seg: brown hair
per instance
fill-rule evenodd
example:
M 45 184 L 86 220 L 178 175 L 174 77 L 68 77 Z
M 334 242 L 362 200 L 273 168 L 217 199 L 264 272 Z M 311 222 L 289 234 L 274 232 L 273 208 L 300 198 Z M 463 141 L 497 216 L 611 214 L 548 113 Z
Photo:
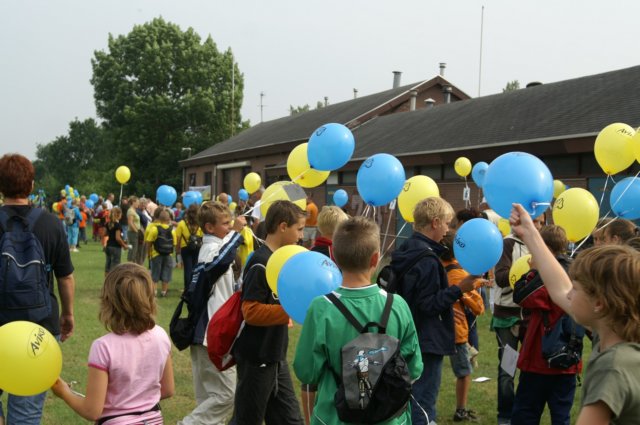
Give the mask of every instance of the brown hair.
M 321 235 L 327 238 L 331 238 L 337 226 L 343 221 L 347 220 L 349 217 L 342 209 L 336 206 L 323 206 L 317 218 L 317 226 Z
M 100 304 L 99 319 L 104 325 L 106 329 L 120 335 L 128 332 L 137 335 L 155 327 L 156 303 L 154 285 L 148 270 L 141 266 L 134 263 L 124 263 L 117 266 L 107 275 L 100 296 L 101 300 Z
M 32 190 L 35 177 L 35 171 L 32 163 L 24 156 L 17 154 L 6 154 L 0 158 L 0 192 L 7 198 L 27 198 Z
M 541 228 L 540 233 L 543 240 L 547 246 L 552 252 L 555 256 L 565 253 L 567 249 L 568 245 L 568 241 L 565 230 L 561 227 L 556 225 L 546 225 Z
M 616 218 L 606 225 L 606 226 L 603 230 L 603 235 L 609 236 L 611 238 L 617 235 L 620 239 L 620 243 L 624 243 L 628 240 L 638 235 L 637 233 L 637 229 L 634 223 L 626 219 Z
M 267 234 L 273 234 L 278 230 L 278 226 L 283 222 L 290 226 L 297 224 L 300 218 L 306 217 L 306 212 L 297 205 L 287 200 L 280 200 L 273 202 L 269 207 L 265 219 L 265 226 Z
M 109 230 L 113 229 L 114 225 L 119 222 L 119 221 L 122 217 L 122 212 L 120 208 L 118 207 L 113 207 L 109 215 L 109 222 L 106 226 L 110 229 Z
M 365 271 L 369 269 L 372 255 L 380 250 L 380 234 L 378 225 L 370 219 L 360 216 L 351 218 L 339 224 L 334 233 L 333 238 L 333 254 L 337 264 L 342 270 L 353 272 Z
M 451 205 L 445 200 L 439 197 L 429 197 L 417 203 L 414 209 L 414 228 L 418 230 L 425 230 L 437 218 L 444 220 L 453 218 L 455 214 Z
M 443 238 L 441 242 L 440 242 L 446 249 L 440 254 L 440 258 L 445 261 L 451 261 L 455 258 L 454 253 L 454 249 L 455 231 L 449 231 Z
M 640 237 L 635 237 L 630 239 L 625 243 L 629 246 L 633 248 L 638 251 L 640 251 Z
M 218 201 L 208 201 L 203 203 L 200 207 L 198 211 L 197 218 L 198 223 L 203 232 L 205 231 L 205 224 L 209 223 L 215 226 L 221 217 L 227 216 L 231 216 L 231 213 L 226 205 Z M 191 206 L 188 208 L 191 209 Z
M 640 284 L 640 253 L 627 246 L 621 245 L 606 245 L 587 249 L 578 255 L 570 267 L 569 274 L 572 279 L 580 283 L 588 297 L 599 300 L 603 305 L 601 313 L 607 324 L 615 333 L 626 341 L 640 343 Z
M 186 224 L 191 227 L 195 227 L 198 226 L 198 215 L 199 207 L 196 203 L 192 203 L 187 209 L 185 213 L 184 214 L 184 219 Z

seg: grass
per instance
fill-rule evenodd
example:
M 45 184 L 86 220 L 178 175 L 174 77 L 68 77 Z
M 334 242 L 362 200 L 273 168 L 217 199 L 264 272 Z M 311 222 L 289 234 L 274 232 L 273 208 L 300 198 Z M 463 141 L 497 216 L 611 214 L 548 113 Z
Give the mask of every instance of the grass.
M 75 297 L 75 320 L 76 324 L 74 335 L 62 345 L 63 361 L 62 378 L 68 381 L 76 381 L 75 389 L 84 393 L 87 375 L 87 356 L 92 341 L 107 332 L 97 319 L 99 301 L 98 296 L 103 279 L 105 258 L 98 244 L 90 242 L 88 246 L 81 246 L 81 252 L 71 254 L 75 269 L 76 290 Z M 474 371 L 473 378 L 483 376 L 492 379 L 484 383 L 472 383 L 469 395 L 468 407 L 476 411 L 481 419 L 480 424 L 495 424 L 496 410 L 497 345 L 494 334 L 489 330 L 490 312 L 479 317 L 480 346 L 479 367 Z M 165 423 L 174 424 L 192 410 L 195 406 L 193 394 L 189 350 L 179 352 L 174 347 L 172 351 L 176 388 L 176 396 L 161 402 Z M 448 360 L 445 358 L 440 394 L 438 402 L 439 425 L 453 424 L 452 416 L 455 409 L 455 379 Z M 52 425 L 89 423 L 78 416 L 63 402 L 51 394 L 47 397 L 42 424 Z M 166 329 L 179 298 L 179 293 L 183 285 L 182 270 L 175 269 L 168 298 L 158 298 L 158 323 Z M 288 355 L 291 364 L 301 327 L 297 325 L 290 329 L 290 343 Z M 575 422 L 579 405 L 580 388 L 578 388 L 572 416 Z M 546 412 L 540 424 L 546 425 L 551 423 Z M 586 343 L 584 359 L 588 357 L 591 346 Z M 299 390 L 298 382 L 294 382 L 294 386 Z M 6 407 L 6 394 L 2 401 Z

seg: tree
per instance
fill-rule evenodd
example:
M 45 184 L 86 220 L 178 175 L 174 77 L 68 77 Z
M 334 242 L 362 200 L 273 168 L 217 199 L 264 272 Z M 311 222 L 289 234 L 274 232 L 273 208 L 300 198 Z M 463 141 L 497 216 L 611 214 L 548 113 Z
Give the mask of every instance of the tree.
M 502 89 L 503 93 L 520 89 L 520 84 L 518 80 L 512 80 L 514 81 L 507 82 L 506 86 Z
M 227 139 L 247 126 L 241 119 L 240 109 L 243 95 L 243 78 L 230 50 L 220 53 L 210 36 L 202 43 L 200 37 L 192 28 L 182 31 L 177 25 L 166 22 L 160 17 L 136 27 L 126 36 L 109 36 L 107 51 L 96 51 L 92 60 L 94 95 L 97 112 L 115 138 L 113 153 L 121 165 L 127 165 L 132 171 L 131 184 L 136 193 L 154 193 L 159 184 L 169 184 L 180 188 L 181 172 L 178 164 L 182 148 L 190 147 L 194 153 L 201 151 L 220 141 Z
M 289 108 L 290 113 L 290 117 L 296 114 L 301 113 L 307 112 L 311 110 L 310 104 L 306 104 L 302 106 L 293 107 L 291 104 Z M 315 110 L 321 109 L 325 107 L 324 103 L 320 101 L 317 101 Z

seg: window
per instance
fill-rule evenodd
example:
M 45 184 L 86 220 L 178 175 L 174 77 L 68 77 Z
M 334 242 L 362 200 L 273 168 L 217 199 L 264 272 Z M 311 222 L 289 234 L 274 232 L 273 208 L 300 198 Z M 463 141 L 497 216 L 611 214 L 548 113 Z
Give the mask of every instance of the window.
M 189 186 L 196 186 L 196 174 L 194 173 L 190 173 L 189 176 Z
M 231 169 L 223 169 L 222 172 L 222 187 L 221 192 L 229 193 L 230 191 Z
M 211 186 L 212 184 L 212 172 L 208 171 L 210 172 L 205 172 L 204 175 L 203 185 L 206 186 Z
M 440 165 L 432 165 L 430 166 L 425 166 L 417 167 L 418 169 L 415 173 L 419 175 L 424 175 L 429 177 L 437 181 L 442 179 L 442 169 Z
M 353 171 L 344 171 L 339 173 L 339 184 L 346 185 L 354 185 L 356 184 L 357 176 L 357 172 Z
M 578 173 L 578 156 L 573 155 L 569 156 L 563 156 L 545 157 L 541 158 L 542 160 L 547 166 L 551 172 L 552 176 L 557 177 L 576 176 Z

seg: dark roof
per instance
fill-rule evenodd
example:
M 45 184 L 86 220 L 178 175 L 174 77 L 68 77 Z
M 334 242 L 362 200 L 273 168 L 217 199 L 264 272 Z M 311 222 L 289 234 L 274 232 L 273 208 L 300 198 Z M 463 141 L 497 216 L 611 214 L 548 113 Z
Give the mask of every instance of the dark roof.
M 180 162 L 185 165 L 202 158 L 278 144 L 304 140 L 308 139 L 314 130 L 324 124 L 333 122 L 345 124 L 396 99 L 399 101 L 408 97 L 411 89 L 428 84 L 433 85 L 443 82 L 448 83 L 444 78 L 440 77 L 435 78 L 389 90 L 330 105 L 326 107 L 261 123 L 250 128 L 229 139 L 214 145 L 192 156 L 188 159 Z M 460 92 L 461 95 L 467 96 L 464 92 Z
M 362 159 L 381 151 L 399 156 L 411 154 L 437 152 L 558 139 L 593 136 L 607 125 L 616 122 L 623 122 L 635 127 L 640 126 L 640 66 L 517 90 L 510 92 L 461 101 L 428 109 L 377 117 L 363 124 L 354 131 L 356 146 L 353 159 Z

